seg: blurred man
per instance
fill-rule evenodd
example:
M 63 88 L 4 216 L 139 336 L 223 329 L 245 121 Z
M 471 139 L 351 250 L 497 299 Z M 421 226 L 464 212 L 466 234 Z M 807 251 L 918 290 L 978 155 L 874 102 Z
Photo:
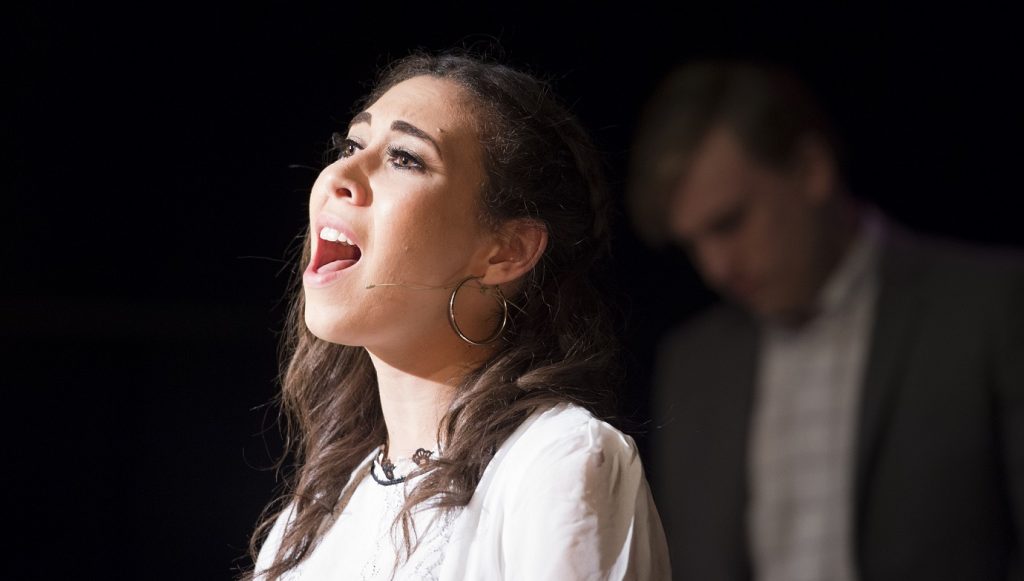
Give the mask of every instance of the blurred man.
M 686 248 L 703 278 L 727 300 L 674 331 L 661 345 L 656 376 L 653 483 L 672 549 L 673 568 L 678 579 L 785 581 L 1007 580 L 1020 578 L 1024 520 L 1024 264 L 1017 258 L 955 247 L 906 232 L 849 195 L 844 185 L 839 147 L 823 113 L 801 85 L 782 72 L 740 64 L 700 63 L 674 72 L 649 104 L 634 148 L 630 201 L 637 227 L 652 243 L 671 241 Z

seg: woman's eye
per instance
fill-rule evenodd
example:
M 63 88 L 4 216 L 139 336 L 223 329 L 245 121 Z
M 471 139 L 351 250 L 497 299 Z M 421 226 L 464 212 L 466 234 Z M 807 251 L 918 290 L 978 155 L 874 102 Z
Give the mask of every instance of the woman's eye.
M 342 136 L 338 133 L 333 133 L 331 138 L 332 144 L 332 149 L 336 154 L 336 159 L 342 159 L 352 156 L 360 147 L 356 142 L 348 138 Z
M 408 151 L 393 147 L 389 147 L 387 153 L 391 164 L 398 169 L 407 169 L 419 171 L 424 171 L 425 167 L 422 161 L 416 156 Z

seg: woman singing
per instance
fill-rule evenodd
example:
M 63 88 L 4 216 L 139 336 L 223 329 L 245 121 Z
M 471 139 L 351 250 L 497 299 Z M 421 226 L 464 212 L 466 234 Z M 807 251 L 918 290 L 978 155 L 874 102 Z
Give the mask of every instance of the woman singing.
M 613 382 L 614 346 L 602 301 L 589 276 L 608 248 L 607 197 L 595 151 L 579 123 L 537 79 L 508 67 L 462 56 L 413 55 L 390 66 L 336 142 L 336 159 L 322 171 L 311 190 L 301 289 L 296 290 L 286 347 L 291 357 L 283 377 L 283 397 L 299 465 L 287 495 L 254 534 L 255 579 L 558 579 L 669 579 L 665 538 L 632 440 L 601 420 Z

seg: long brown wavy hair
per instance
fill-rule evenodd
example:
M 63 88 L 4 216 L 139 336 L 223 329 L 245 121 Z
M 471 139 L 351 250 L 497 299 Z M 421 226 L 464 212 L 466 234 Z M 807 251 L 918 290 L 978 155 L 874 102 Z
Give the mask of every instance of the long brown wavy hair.
M 607 417 L 613 385 L 619 378 L 614 336 L 594 272 L 609 250 L 608 199 L 600 158 L 580 123 L 552 94 L 547 84 L 526 73 L 478 57 L 449 53 L 439 55 L 415 54 L 398 61 L 382 73 L 374 89 L 362 103 L 364 109 L 397 83 L 423 75 L 450 80 L 460 86 L 473 101 L 487 179 L 481 192 L 484 221 L 495 226 L 511 219 L 530 219 L 542 223 L 548 231 L 548 247 L 511 302 L 509 325 L 493 356 L 463 378 L 439 428 L 438 441 L 444 443 L 444 455 L 431 462 L 419 484 L 411 491 L 398 520 L 405 534 L 405 555 L 415 549 L 409 535 L 410 509 L 430 498 L 443 511 L 468 504 L 491 458 L 511 433 L 536 411 L 564 401 L 584 406 L 600 417 Z M 275 579 L 307 558 L 344 504 L 338 501 L 355 468 L 387 438 L 374 369 L 364 348 L 334 344 L 316 338 L 305 326 L 301 279 L 297 278 L 283 345 L 283 385 L 281 401 L 287 420 L 287 442 L 299 469 L 289 480 L 287 493 L 268 507 L 250 542 L 253 559 L 276 519 L 286 510 L 294 511 L 270 568 L 245 574 Z M 309 262 L 309 235 L 307 231 L 300 265 Z

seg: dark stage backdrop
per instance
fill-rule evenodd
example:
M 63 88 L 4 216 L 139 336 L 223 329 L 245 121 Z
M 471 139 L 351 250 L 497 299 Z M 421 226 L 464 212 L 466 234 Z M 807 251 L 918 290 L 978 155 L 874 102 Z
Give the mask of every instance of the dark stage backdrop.
M 1024 244 L 1018 212 L 1022 94 L 1012 80 L 1019 66 L 1010 15 L 975 5 L 946 13 L 923 9 L 788 7 L 760 4 L 687 3 L 671 14 L 637 2 L 606 9 L 583 4 L 528 10 L 517 2 L 488 9 L 468 3 L 340 3 L 327 12 L 288 7 L 182 7 L 176 2 L 117 7 L 36 3 L 9 16 L 4 70 L 3 249 L 0 308 L 6 438 L 3 476 L 8 506 L 7 536 L 16 540 L 3 566 L 5 578 L 228 579 L 243 565 L 248 534 L 275 487 L 274 472 L 266 470 L 281 448 L 271 401 L 276 391 L 276 345 L 291 266 L 286 259 L 304 225 L 306 199 L 330 132 L 346 125 L 353 104 L 380 65 L 409 51 L 499 42 L 510 62 L 547 76 L 584 121 L 605 153 L 619 208 L 612 271 L 622 326 L 627 380 L 620 393 L 620 415 L 643 446 L 652 349 L 662 332 L 710 300 L 679 253 L 647 250 L 631 233 L 621 205 L 626 160 L 639 108 L 661 76 L 676 62 L 700 56 L 747 56 L 790 64 L 807 77 L 826 100 L 851 146 L 855 190 L 912 227 L 969 240 L 1016 246 Z

